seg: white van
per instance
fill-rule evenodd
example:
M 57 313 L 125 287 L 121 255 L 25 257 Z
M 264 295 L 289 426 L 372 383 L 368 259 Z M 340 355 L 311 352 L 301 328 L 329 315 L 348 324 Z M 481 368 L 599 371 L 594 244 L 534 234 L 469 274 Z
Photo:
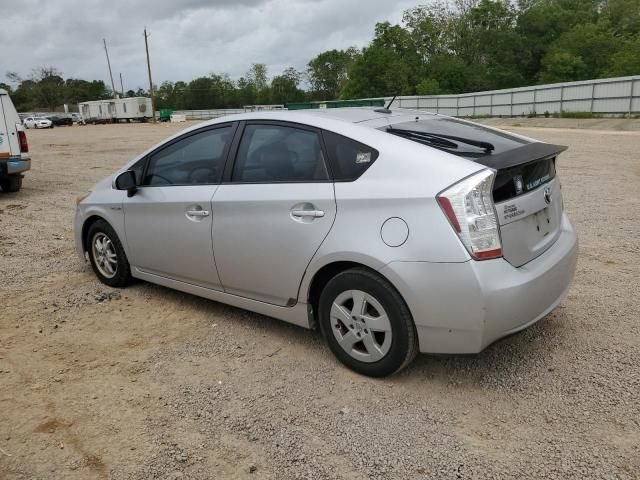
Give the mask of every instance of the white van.
M 0 89 L 0 189 L 4 192 L 16 192 L 20 190 L 22 183 L 23 172 L 30 169 L 31 163 L 28 151 L 28 145 L 26 135 L 20 119 L 12 102 L 6 90 Z

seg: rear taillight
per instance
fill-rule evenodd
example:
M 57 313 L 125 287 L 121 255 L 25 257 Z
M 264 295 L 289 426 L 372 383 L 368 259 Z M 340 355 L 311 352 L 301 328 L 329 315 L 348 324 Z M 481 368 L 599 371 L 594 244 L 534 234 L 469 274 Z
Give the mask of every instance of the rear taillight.
M 484 170 L 455 184 L 437 195 L 437 201 L 458 236 L 472 257 L 477 260 L 482 260 L 502 257 L 500 234 L 492 196 L 493 185 L 495 174 L 492 170 Z
M 17 131 L 18 135 L 20 150 L 21 153 L 28 153 L 29 149 L 28 148 L 28 144 L 26 134 L 24 131 Z

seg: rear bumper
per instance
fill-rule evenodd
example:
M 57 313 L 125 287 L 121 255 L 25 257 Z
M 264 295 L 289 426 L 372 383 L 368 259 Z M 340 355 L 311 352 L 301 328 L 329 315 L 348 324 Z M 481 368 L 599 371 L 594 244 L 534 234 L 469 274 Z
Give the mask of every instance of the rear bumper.
M 9 157 L 7 158 L 0 158 L 0 177 L 5 177 L 9 175 L 21 173 L 30 169 L 31 167 L 31 161 L 29 158 L 15 157 Z
M 564 299 L 573 278 L 577 261 L 578 245 L 577 237 L 567 217 L 563 214 L 561 235 L 552 247 L 531 262 L 516 268 L 503 259 L 457 263 L 393 262 L 381 269 L 381 273 L 391 280 L 402 295 L 411 310 L 417 330 L 421 352 L 438 353 L 477 353 L 498 339 L 528 327 L 551 312 Z

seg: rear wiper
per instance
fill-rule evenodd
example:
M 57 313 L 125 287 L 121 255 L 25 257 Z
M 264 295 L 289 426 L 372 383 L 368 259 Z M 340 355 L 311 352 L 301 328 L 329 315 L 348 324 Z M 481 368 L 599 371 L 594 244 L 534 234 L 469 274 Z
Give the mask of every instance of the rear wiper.
M 444 148 L 457 149 L 459 146 L 455 143 L 447 140 L 453 140 L 484 149 L 487 154 L 496 149 L 492 143 L 467 138 L 449 135 L 432 133 L 412 130 L 398 129 L 389 126 L 386 131 L 389 133 L 408 138 L 425 141 Z

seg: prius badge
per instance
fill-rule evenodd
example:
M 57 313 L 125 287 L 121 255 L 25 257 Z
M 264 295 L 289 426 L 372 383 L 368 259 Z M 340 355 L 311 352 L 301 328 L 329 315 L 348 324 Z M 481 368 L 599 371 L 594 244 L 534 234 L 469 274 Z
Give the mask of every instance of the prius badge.
M 545 201 L 547 204 L 551 204 L 552 200 L 552 191 L 551 187 L 546 187 L 544 190 L 544 197 Z

